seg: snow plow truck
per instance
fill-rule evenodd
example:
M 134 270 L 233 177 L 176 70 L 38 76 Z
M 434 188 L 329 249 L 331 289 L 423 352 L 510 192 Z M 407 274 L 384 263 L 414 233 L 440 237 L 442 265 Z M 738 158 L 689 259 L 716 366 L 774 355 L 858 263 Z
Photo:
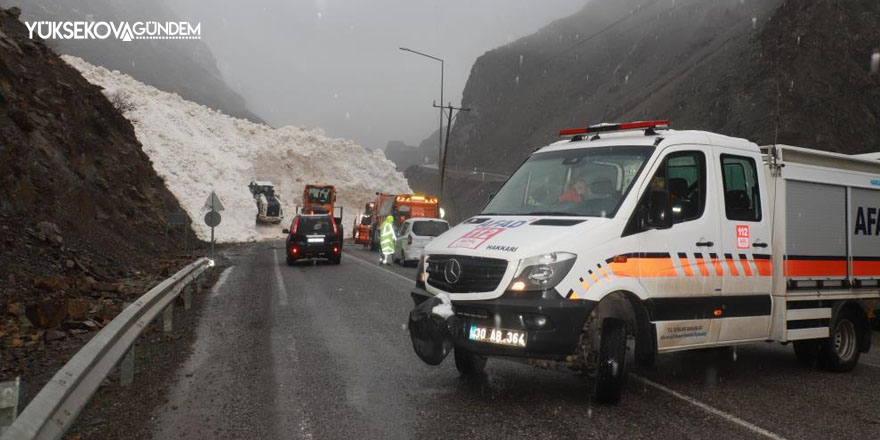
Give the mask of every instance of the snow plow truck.
M 279 224 L 283 218 L 283 211 L 280 198 L 275 192 L 273 183 L 267 181 L 251 181 L 248 186 L 255 200 L 257 207 L 257 212 L 256 221 L 260 223 Z

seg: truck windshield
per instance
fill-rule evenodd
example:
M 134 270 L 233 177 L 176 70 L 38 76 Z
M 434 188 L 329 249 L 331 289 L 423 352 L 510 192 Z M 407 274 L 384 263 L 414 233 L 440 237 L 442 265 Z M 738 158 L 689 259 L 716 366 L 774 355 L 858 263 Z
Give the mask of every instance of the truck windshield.
M 614 146 L 557 151 L 534 154 L 514 173 L 497 194 L 483 210 L 483 215 L 532 215 L 612 217 L 653 151 L 654 146 Z
M 315 202 L 322 204 L 327 204 L 331 203 L 331 188 L 310 188 L 308 194 L 310 201 Z

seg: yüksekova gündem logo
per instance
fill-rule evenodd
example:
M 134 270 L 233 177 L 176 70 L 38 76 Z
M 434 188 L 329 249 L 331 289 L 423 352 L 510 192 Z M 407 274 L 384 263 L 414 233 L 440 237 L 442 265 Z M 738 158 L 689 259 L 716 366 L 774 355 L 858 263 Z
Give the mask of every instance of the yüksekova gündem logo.
M 201 39 L 201 22 L 194 25 L 188 22 L 166 22 L 148 21 L 130 22 L 122 21 L 118 22 L 96 21 L 37 21 L 26 23 L 31 39 L 38 37 L 44 40 L 103 40 L 114 39 L 127 42 L 135 40 L 168 40 Z

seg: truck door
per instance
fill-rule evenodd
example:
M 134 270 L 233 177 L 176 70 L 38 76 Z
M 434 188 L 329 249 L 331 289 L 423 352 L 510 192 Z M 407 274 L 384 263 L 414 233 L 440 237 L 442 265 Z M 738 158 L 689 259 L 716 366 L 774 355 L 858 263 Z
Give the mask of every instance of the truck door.
M 711 196 L 717 170 L 709 166 L 712 156 L 711 147 L 695 145 L 679 145 L 666 148 L 663 157 L 649 172 L 650 179 L 646 181 L 641 191 L 641 205 L 651 198 L 652 192 L 665 191 L 670 199 L 672 207 L 672 227 L 665 229 L 646 229 L 639 231 L 639 263 L 640 281 L 652 297 L 649 301 L 652 321 L 656 324 L 658 349 L 662 351 L 709 344 L 717 341 L 717 328 L 712 327 L 712 305 L 721 294 L 722 280 L 712 259 L 720 247 L 717 199 Z
M 763 177 L 762 158 L 758 152 L 751 153 L 738 149 L 715 147 L 713 163 L 721 177 L 721 185 L 714 194 L 722 204 L 719 217 L 722 250 L 719 256 L 724 274 L 722 286 L 723 299 L 717 312 L 721 325 L 719 341 L 764 340 L 769 336 L 771 318 L 772 300 L 770 295 L 772 279 L 771 263 L 772 247 L 770 208 Z

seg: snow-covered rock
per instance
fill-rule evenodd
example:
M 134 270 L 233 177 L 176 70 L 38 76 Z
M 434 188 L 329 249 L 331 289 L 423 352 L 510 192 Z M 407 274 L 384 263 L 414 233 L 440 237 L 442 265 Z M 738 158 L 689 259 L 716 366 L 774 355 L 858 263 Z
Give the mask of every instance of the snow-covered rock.
M 216 191 L 225 206 L 222 222 L 216 230 L 216 239 L 221 242 L 253 241 L 260 238 L 255 222 L 256 206 L 247 185 L 252 180 L 271 180 L 281 197 L 287 219 L 281 225 L 288 225 L 294 213 L 295 205 L 300 204 L 304 187 L 307 183 L 335 185 L 337 189 L 338 203 L 345 207 L 343 223 L 348 237 L 357 211 L 374 198 L 375 192 L 406 193 L 411 191 L 404 177 L 380 150 L 369 150 L 348 140 L 328 138 L 321 130 L 289 126 L 278 129 L 232 117 L 139 82 L 125 74 L 92 65 L 77 57 L 63 56 L 65 61 L 80 71 L 88 81 L 102 87 L 108 99 L 120 94 L 132 105 L 124 114 L 133 124 L 137 136 L 156 171 L 193 220 L 195 232 L 203 239 L 210 238 L 210 229 L 202 221 L 205 211 L 203 206 L 211 191 Z

